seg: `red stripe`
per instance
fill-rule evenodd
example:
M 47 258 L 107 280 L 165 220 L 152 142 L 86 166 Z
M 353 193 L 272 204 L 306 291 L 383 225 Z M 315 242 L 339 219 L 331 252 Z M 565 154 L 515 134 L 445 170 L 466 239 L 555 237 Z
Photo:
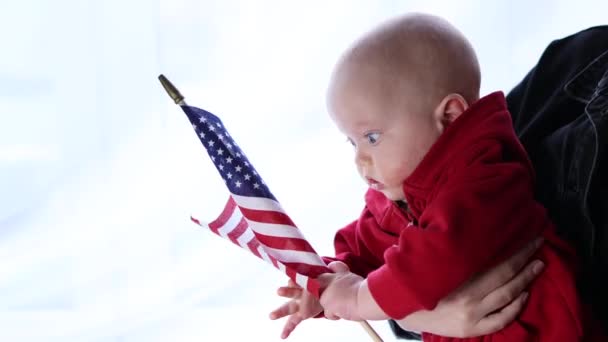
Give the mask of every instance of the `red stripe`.
M 291 219 L 285 214 L 281 212 L 272 211 L 264 210 L 258 210 L 245 208 L 238 206 L 244 216 L 251 221 L 267 223 L 281 224 L 291 226 L 295 229 L 297 228 Z
M 307 290 L 311 293 L 317 298 L 321 297 L 320 296 L 320 285 L 316 278 L 318 274 L 325 273 L 329 270 L 323 266 L 323 270 L 314 270 L 319 273 L 312 276 L 305 273 L 297 272 L 295 267 L 294 269 L 294 264 L 290 263 L 285 265 L 287 270 L 285 272 L 292 281 L 296 284 L 296 274 L 298 273 L 303 274 L 309 277 L 307 284 Z
M 266 246 L 277 249 L 286 250 L 291 250 L 307 252 L 316 253 L 310 244 L 306 240 L 297 238 L 293 238 L 270 236 L 266 235 L 257 233 L 254 231 L 255 235 L 259 242 Z
M 259 258 L 262 258 L 258 251 L 258 246 L 259 248 L 260 244 L 256 238 L 254 238 L 247 243 L 247 246 L 252 253 Z
M 307 284 L 307 290 L 314 296 L 318 299 L 320 298 L 320 286 L 319 282 L 315 279 L 309 279 L 308 283 Z
M 279 268 L 277 259 L 272 256 L 267 254 L 270 259 L 272 263 L 275 268 Z
M 232 231 L 230 231 L 227 235 L 230 240 L 234 243 L 240 246 L 238 241 L 237 240 L 245 231 L 249 229 L 249 227 L 247 223 L 244 218 L 241 218 L 241 219 L 238 224 L 234 227 Z M 251 237 L 255 238 L 255 235 Z
M 331 272 L 326 266 L 308 265 L 310 264 L 297 263 L 289 262 L 291 263 L 282 262 L 287 268 L 291 268 L 296 272 L 308 276 L 315 279 L 318 275 Z
M 286 267 L 286 273 L 290 279 L 292 279 L 295 283 L 296 281 L 296 273 L 294 269 L 289 267 Z
M 209 224 L 209 226 L 213 232 L 218 233 L 218 229 L 224 225 L 229 219 L 234 211 L 236 207 L 236 204 L 231 196 L 230 196 L 221 214 L 213 221 Z

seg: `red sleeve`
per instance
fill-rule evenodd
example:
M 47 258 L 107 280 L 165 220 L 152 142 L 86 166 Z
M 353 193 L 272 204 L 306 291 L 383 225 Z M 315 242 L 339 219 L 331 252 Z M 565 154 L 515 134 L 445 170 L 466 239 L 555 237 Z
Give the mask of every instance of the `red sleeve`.
M 533 200 L 532 171 L 526 162 L 504 162 L 506 153 L 501 146 L 495 142 L 479 143 L 462 164 L 452 168 L 439 191 L 431 197 L 420 215 L 418 227 L 404 229 L 400 235 L 398 245 L 387 249 L 384 255 L 386 264 L 368 275 L 370 292 L 378 304 L 391 318 L 400 319 L 413 312 L 423 309 L 431 310 L 442 299 L 475 274 L 511 255 L 549 224 L 543 208 Z
M 359 219 L 341 229 L 336 233 L 334 241 L 335 253 L 335 257 L 322 257 L 326 263 L 333 261 L 341 261 L 348 265 L 351 272 L 355 273 L 366 278 L 368 274 L 382 265 L 383 261 L 373 254 L 366 242 L 371 240 L 370 237 L 365 238 L 364 234 L 373 234 L 373 229 L 366 229 L 366 233 L 361 227 L 374 227 L 378 225 L 373 216 L 367 207 L 365 207 Z

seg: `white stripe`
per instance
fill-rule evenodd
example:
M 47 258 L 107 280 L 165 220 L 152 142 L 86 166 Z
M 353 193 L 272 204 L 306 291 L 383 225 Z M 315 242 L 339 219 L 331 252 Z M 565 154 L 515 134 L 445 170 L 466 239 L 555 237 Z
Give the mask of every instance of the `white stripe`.
M 258 210 L 275 211 L 285 213 L 279 202 L 261 197 L 254 197 L 242 196 L 231 194 L 237 204 L 242 207 L 249 209 Z
M 264 250 L 281 262 L 290 262 L 306 264 L 311 265 L 322 266 L 326 266 L 322 259 L 315 253 L 301 251 L 289 250 L 284 250 L 272 248 L 264 245 Z
M 260 244 L 258 247 L 258 252 L 264 260 L 274 266 L 269 256 L 264 249 L 264 247 Z
M 278 269 L 282 272 L 286 274 L 287 273 L 286 271 L 286 267 L 283 263 L 279 262 L 278 263 Z
M 252 230 L 258 233 L 269 236 L 277 237 L 294 238 L 305 239 L 303 235 L 300 230 L 293 226 L 289 225 L 278 224 L 268 223 L 264 223 L 253 221 L 247 219 L 247 221 Z
M 238 207 L 235 207 L 230 217 L 225 224 L 221 226 L 218 230 L 218 232 L 222 237 L 227 238 L 228 234 L 235 229 L 238 224 L 243 216 L 241 212 L 238 209 Z
M 298 285 L 305 289 L 308 289 L 308 277 L 300 274 L 301 273 L 296 273 L 296 278 L 295 280 Z

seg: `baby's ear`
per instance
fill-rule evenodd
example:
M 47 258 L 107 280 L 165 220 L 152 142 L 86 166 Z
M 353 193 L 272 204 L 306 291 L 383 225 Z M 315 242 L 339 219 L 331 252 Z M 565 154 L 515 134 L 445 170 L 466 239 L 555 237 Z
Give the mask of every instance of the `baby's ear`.
M 442 130 L 453 122 L 465 111 L 469 108 L 469 105 L 462 95 L 454 93 L 446 96 L 435 109 L 435 117 L 437 120 L 438 124 L 442 126 Z

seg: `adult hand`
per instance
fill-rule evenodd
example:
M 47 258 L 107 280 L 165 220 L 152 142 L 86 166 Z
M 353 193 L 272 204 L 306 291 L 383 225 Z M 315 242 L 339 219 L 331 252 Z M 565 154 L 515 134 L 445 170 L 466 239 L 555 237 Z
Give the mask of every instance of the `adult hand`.
M 490 334 L 500 330 L 516 318 L 525 304 L 528 294 L 524 290 L 540 273 L 545 265 L 540 260 L 528 261 L 542 243 L 543 239 L 539 238 L 502 263 L 486 272 L 473 278 L 442 300 L 438 304 L 432 311 L 423 310 L 415 312 L 396 322 L 404 329 L 409 331 L 426 332 L 447 337 L 462 338 Z

